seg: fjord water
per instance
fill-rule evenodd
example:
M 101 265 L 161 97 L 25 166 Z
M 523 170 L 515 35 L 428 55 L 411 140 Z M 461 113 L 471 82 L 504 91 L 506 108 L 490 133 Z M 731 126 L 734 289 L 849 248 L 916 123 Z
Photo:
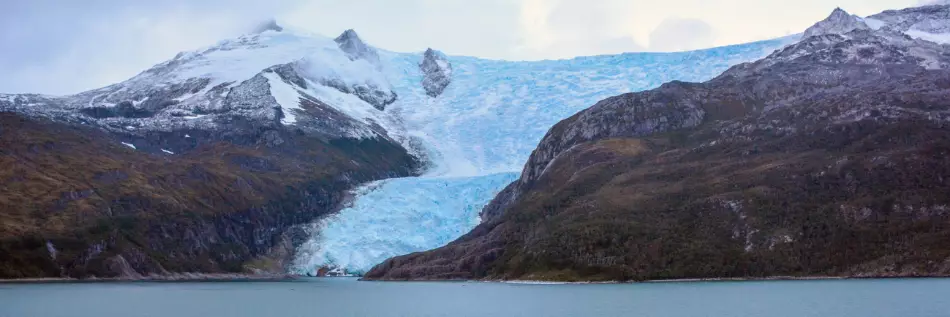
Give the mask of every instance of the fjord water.
M 471 282 L 414 282 L 410 283 L 368 282 L 338 279 L 310 279 L 288 282 L 154 283 L 9 284 L 0 286 L 0 317 L 38 316 L 51 317 L 164 317 L 337 316 L 732 316 L 736 317 L 757 316 L 834 316 L 839 317 L 906 316 L 925 317 L 950 315 L 950 279 L 825 280 L 821 281 L 695 282 L 649 283 L 630 284 L 538 285 Z

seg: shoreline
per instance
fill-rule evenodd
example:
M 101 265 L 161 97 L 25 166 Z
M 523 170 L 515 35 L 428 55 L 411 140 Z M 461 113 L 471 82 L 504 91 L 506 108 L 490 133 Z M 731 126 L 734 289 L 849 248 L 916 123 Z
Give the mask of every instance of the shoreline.
M 358 277 L 312 277 L 290 274 L 263 274 L 199 273 L 180 273 L 178 274 L 143 276 L 139 277 L 85 278 L 36 278 L 0 279 L 0 285 L 9 284 L 43 284 L 66 283 L 156 283 L 237 282 L 282 282 L 297 281 L 310 278 L 324 279 L 345 278 L 360 278 Z M 615 284 L 668 283 L 730 282 L 790 281 L 818 281 L 841 280 L 905 279 L 950 278 L 950 275 L 915 275 L 901 276 L 789 276 L 710 278 L 691 278 L 633 281 L 562 281 L 540 280 L 365 280 L 359 279 L 360 282 L 448 282 L 475 283 L 491 283 L 521 285 L 582 285 Z
M 835 276 L 806 276 L 802 277 L 794 276 L 771 276 L 773 277 L 750 278 L 734 277 L 736 278 L 690 278 L 680 279 L 658 280 L 651 280 L 643 281 L 643 283 L 671 283 L 694 282 L 725 282 L 748 281 L 789 281 L 812 280 L 832 280 L 855 279 L 867 279 L 886 278 L 884 277 L 869 277 L 865 278 L 859 277 Z
M 782 276 L 760 277 L 733 277 L 711 278 L 690 278 L 651 280 L 637 281 L 556 281 L 534 280 L 497 280 L 475 281 L 478 282 L 501 283 L 513 284 L 544 285 L 577 284 L 579 285 L 588 284 L 629 284 L 652 283 L 686 283 L 709 282 L 746 282 L 769 281 L 818 281 L 841 280 L 906 279 L 945 278 L 950 278 L 950 275 L 929 275 L 885 276 Z
M 84 278 L 58 277 L 5 279 L 0 279 L 0 285 L 7 284 L 41 284 L 64 283 L 117 283 L 132 282 L 155 283 L 201 282 L 265 282 L 294 281 L 301 277 L 297 275 L 287 274 L 241 274 L 219 273 L 179 273 L 175 274 L 142 276 L 132 277 L 120 277 L 100 278 L 96 277 Z

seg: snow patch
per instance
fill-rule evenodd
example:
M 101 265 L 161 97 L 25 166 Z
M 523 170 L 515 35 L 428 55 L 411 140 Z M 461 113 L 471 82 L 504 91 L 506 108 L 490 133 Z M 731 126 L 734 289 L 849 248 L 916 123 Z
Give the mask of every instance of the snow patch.
M 58 251 L 55 247 L 51 241 L 47 241 L 46 244 L 47 251 L 51 258 L 55 260 L 57 256 L 58 252 Z
M 267 72 L 262 75 L 268 80 L 270 88 L 271 94 L 280 106 L 284 116 L 281 120 L 281 123 L 288 125 L 296 124 L 297 120 L 295 111 L 304 111 L 300 106 L 300 94 L 296 89 L 285 82 L 275 73 L 271 72 Z
M 378 125 L 393 137 L 399 135 L 402 128 L 387 114 L 377 109 L 365 101 L 354 95 L 341 92 L 337 89 L 325 86 L 306 79 L 307 89 L 303 89 L 297 86 L 286 83 L 276 73 L 268 72 L 263 75 L 268 81 L 271 88 L 271 93 L 283 110 L 284 116 L 280 121 L 284 124 L 296 124 L 298 120 L 296 111 L 305 111 L 300 105 L 300 98 L 305 94 L 316 99 L 367 126 Z M 367 128 L 348 131 L 351 137 L 360 138 L 369 138 L 376 137 L 377 133 Z
M 387 114 L 377 109 L 365 101 L 354 95 L 344 93 L 334 88 L 324 86 L 308 81 L 309 89 L 305 90 L 308 95 L 312 96 L 339 111 L 356 120 L 369 126 L 377 124 L 391 134 L 398 134 L 401 129 L 397 123 Z M 376 134 L 368 130 L 363 131 L 352 131 L 353 137 L 374 137 Z
M 166 149 L 161 149 L 161 151 L 167 154 L 174 155 L 172 154 L 176 154 L 175 153 Z
M 137 106 L 146 101 L 149 100 L 150 97 L 147 96 L 139 100 L 133 100 L 132 103 L 133 106 Z
M 194 93 L 188 93 L 173 99 L 174 101 L 179 102 L 179 103 L 190 99 L 196 96 L 199 96 L 204 94 Z
M 165 82 L 178 82 L 193 78 L 208 78 L 212 79 L 207 87 L 213 87 L 224 82 L 242 82 L 254 76 L 266 68 L 296 60 L 310 52 L 324 47 L 329 39 L 316 35 L 299 32 L 268 32 L 254 34 L 248 34 L 235 39 L 222 41 L 215 45 L 206 49 L 184 54 L 177 60 L 175 67 L 176 71 L 167 78 Z
M 124 145 L 132 149 L 136 149 L 136 146 L 130 143 L 122 142 L 120 142 Z
M 439 68 L 446 77 L 451 77 L 452 71 L 451 67 L 450 66 L 447 61 L 440 59 L 438 59 L 435 61 Z
M 936 34 L 918 30 L 911 29 L 905 32 L 908 36 L 915 38 L 940 44 L 950 44 L 950 33 L 940 33 Z
M 347 86 L 351 87 L 358 86 L 365 86 L 382 91 L 388 92 L 392 90 L 391 86 L 387 79 L 382 73 L 378 71 L 376 66 L 363 59 L 350 60 L 335 42 L 331 41 L 325 47 L 315 50 L 297 63 L 309 78 L 317 78 L 322 80 L 343 82 Z
M 207 116 L 209 115 L 199 114 L 194 114 L 196 115 L 186 116 L 182 117 L 182 118 L 190 120 L 199 119 Z
M 879 30 L 883 27 L 887 25 L 887 22 L 881 20 L 870 18 L 863 18 L 862 21 L 869 27 L 873 30 Z

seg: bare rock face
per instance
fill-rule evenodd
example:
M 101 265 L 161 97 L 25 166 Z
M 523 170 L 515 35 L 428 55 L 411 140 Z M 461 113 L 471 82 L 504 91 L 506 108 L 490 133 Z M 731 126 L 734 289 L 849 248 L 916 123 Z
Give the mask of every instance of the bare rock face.
M 322 79 L 318 80 L 323 84 L 337 89 L 342 92 L 355 95 L 367 102 L 371 104 L 379 110 L 384 110 L 386 106 L 392 103 L 397 99 L 397 95 L 387 87 L 380 87 L 363 84 L 361 85 L 350 85 L 337 78 L 332 79 Z M 378 69 L 381 65 L 378 53 L 375 49 L 364 42 L 353 29 L 348 29 L 335 39 L 335 41 L 351 60 L 363 60 L 369 63 Z
M 378 54 L 375 49 L 366 44 L 363 41 L 353 29 L 348 29 L 335 39 L 335 40 L 343 51 L 346 52 L 351 60 L 362 59 L 367 61 L 375 65 L 380 65 Z
M 870 27 L 859 17 L 850 14 L 840 8 L 836 8 L 829 17 L 807 29 L 804 33 L 804 38 L 820 35 L 831 34 L 844 34 L 856 30 L 861 30 L 870 29 Z
M 432 97 L 436 97 L 440 95 L 451 82 L 452 71 L 452 67 L 444 54 L 438 51 L 428 48 L 424 54 L 423 60 L 420 64 L 420 68 L 423 74 L 423 79 L 422 84 L 428 95 Z
M 358 84 L 354 85 L 348 84 L 337 78 L 328 79 L 322 78 L 316 80 L 322 84 L 334 88 L 344 93 L 351 94 L 356 96 L 370 104 L 380 111 L 384 110 L 387 105 L 391 104 L 397 100 L 398 95 L 387 87 L 381 87 L 368 84 Z

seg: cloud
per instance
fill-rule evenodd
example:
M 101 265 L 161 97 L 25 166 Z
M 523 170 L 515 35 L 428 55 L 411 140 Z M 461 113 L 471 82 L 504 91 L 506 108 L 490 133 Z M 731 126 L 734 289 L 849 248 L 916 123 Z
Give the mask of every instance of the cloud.
M 649 21 L 639 20 L 635 18 L 656 9 L 636 1 L 622 0 L 523 0 L 521 10 L 521 18 L 524 40 L 513 55 L 529 58 L 565 58 L 574 56 L 608 54 L 641 51 L 676 51 L 705 48 L 715 45 L 715 33 L 710 23 L 697 19 L 666 18 L 650 31 Z M 636 33 L 648 34 L 648 37 L 637 40 Z
M 694 19 L 666 18 L 659 25 L 650 35 L 649 49 L 656 51 L 679 51 L 703 48 L 712 46 L 715 42 L 715 38 L 712 26 L 702 20 Z
M 546 58 L 563 58 L 584 55 L 594 55 L 644 50 L 644 47 L 636 42 L 628 31 L 629 19 L 625 13 L 633 10 L 632 1 L 606 0 L 595 1 L 577 0 L 524 0 L 520 9 L 522 41 L 511 55 L 529 59 Z

